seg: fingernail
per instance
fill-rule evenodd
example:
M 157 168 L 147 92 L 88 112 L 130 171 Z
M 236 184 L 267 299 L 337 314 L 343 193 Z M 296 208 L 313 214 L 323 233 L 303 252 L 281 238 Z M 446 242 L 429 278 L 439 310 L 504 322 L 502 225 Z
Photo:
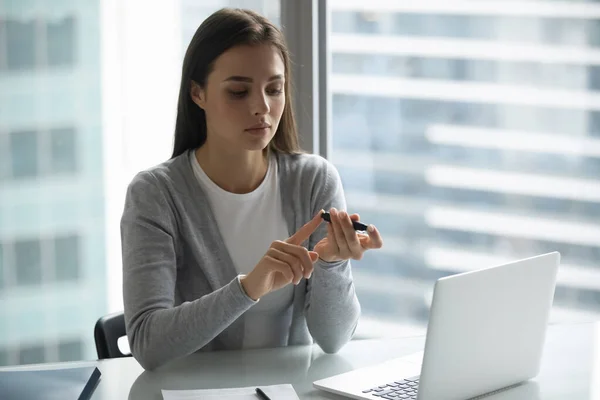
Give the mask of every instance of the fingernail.
M 345 211 L 341 211 L 339 214 L 340 217 L 345 218 L 346 218 L 347 214 Z
M 373 225 L 369 225 L 367 229 L 369 233 L 370 232 L 374 232 L 375 230 L 375 226 Z

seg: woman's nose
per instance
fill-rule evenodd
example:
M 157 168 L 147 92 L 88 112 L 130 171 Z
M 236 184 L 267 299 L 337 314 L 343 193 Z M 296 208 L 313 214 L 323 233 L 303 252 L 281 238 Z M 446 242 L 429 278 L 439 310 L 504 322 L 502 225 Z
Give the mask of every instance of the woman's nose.
M 263 95 L 257 95 L 253 102 L 252 109 L 253 115 L 261 115 L 268 114 L 270 110 L 270 105 L 269 107 L 268 99 Z

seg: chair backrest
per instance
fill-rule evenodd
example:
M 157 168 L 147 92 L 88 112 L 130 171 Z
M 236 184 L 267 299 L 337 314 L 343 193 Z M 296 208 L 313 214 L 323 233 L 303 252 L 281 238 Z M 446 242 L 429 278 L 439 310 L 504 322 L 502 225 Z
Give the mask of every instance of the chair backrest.
M 94 330 L 94 335 L 98 358 L 101 359 L 127 357 L 132 356 L 129 354 L 123 354 L 118 347 L 118 339 L 126 335 L 125 323 L 123 311 L 101 317 L 96 323 Z

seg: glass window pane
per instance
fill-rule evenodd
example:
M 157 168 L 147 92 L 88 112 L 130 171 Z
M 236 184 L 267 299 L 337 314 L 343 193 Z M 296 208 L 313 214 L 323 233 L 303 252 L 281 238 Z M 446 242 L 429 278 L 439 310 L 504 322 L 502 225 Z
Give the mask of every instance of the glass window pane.
M 71 340 L 69 341 L 61 341 L 58 347 L 59 357 L 59 361 L 75 361 L 83 359 L 83 345 L 82 341 L 78 340 Z
M 132 173 L 169 159 L 175 115 L 163 110 L 175 110 L 172 81 L 180 80 L 183 54 L 200 23 L 213 12 L 223 7 L 252 8 L 279 24 L 280 0 L 183 0 L 134 3 L 108 10 L 109 18 L 102 18 L 99 2 L 70 0 L 52 1 L 0 0 L 0 58 L 1 75 L 0 84 L 0 222 L 6 262 L 3 266 L 8 280 L 0 284 L 10 287 L 8 302 L 22 308 L 8 313 L 0 324 L 0 348 L 15 344 L 13 364 L 20 361 L 17 339 L 22 337 L 24 348 L 33 343 L 53 343 L 47 357 L 76 359 L 95 352 L 94 343 L 86 340 L 75 343 L 72 332 L 89 332 L 90 322 L 109 312 L 108 305 L 122 303 L 122 288 L 116 283 L 122 272 L 120 264 L 108 263 L 108 254 L 121 252 L 120 237 L 106 232 L 118 232 L 122 207 L 108 207 L 124 195 L 123 183 Z M 123 51 L 123 43 L 138 43 L 141 36 L 149 46 L 137 46 L 135 51 Z M 101 41 L 115 28 L 115 21 L 119 22 L 118 40 Z M 103 79 L 104 72 L 121 77 L 106 84 Z M 42 231 L 44 244 L 21 239 L 39 237 Z M 73 299 L 77 299 L 78 318 L 73 318 Z M 10 326 L 10 335 L 3 335 L 2 327 Z M 140 94 L 140 88 L 147 88 L 153 95 Z
M 580 51 L 588 57 L 594 52 L 588 45 L 598 46 L 599 19 L 577 20 L 561 17 L 558 7 L 555 15 L 483 15 L 459 10 L 448 14 L 432 5 L 430 12 L 408 13 L 400 2 L 387 13 L 370 12 L 363 4 L 354 9 L 342 0 L 331 0 L 331 74 L 328 78 L 332 94 L 332 160 L 337 167 L 345 187 L 349 211 L 359 213 L 364 221 L 378 225 L 386 242 L 385 248 L 368 254 L 352 269 L 364 316 L 357 335 L 379 335 L 383 326 L 401 333 L 408 330 L 425 331 L 432 285 L 438 277 L 556 250 L 562 252 L 563 278 L 558 283 L 552 320 L 597 320 L 600 316 L 600 285 L 590 285 L 586 275 L 600 277 L 598 266 L 600 243 L 579 233 L 580 229 L 600 235 L 600 197 L 589 190 L 600 186 L 600 154 L 588 146 L 600 146 L 600 112 L 588 100 L 600 89 L 600 73 L 589 57 L 575 64 L 569 60 L 569 51 Z M 557 227 L 551 234 L 536 224 L 527 225 L 528 218 Z M 548 101 L 561 93 L 573 97 L 571 102 Z M 543 7 L 551 14 L 554 2 L 546 0 Z M 477 228 L 467 223 L 468 219 L 481 221 Z M 545 51 L 550 48 L 557 50 L 555 59 Z M 521 226 L 521 235 L 508 227 Z M 530 52 L 519 51 L 525 44 Z M 356 159 L 369 161 L 357 165 Z
M 60 237 L 55 238 L 54 242 L 55 244 L 55 259 L 54 261 L 56 277 L 57 281 L 75 281 L 79 279 L 80 275 L 80 238 L 74 234 L 70 236 Z
M 52 20 L 47 23 L 47 58 L 49 66 L 68 66 L 74 64 L 75 45 L 74 28 L 74 17 L 67 17 L 56 21 Z
M 41 253 L 41 246 L 39 240 L 33 239 L 35 240 L 22 240 L 16 241 L 14 245 L 15 253 L 16 280 L 18 285 L 31 285 L 40 284 L 42 280 Z
M 38 158 L 38 135 L 36 131 L 14 131 L 9 134 L 10 148 L 10 153 L 12 172 L 13 178 L 27 178 L 37 176 L 39 173 Z
M 50 144 L 51 148 L 50 167 L 51 172 L 56 174 L 65 173 L 75 173 L 77 166 L 76 139 L 75 128 L 60 128 L 50 130 Z
M 6 39 L 7 65 L 10 70 L 32 69 L 36 66 L 35 54 L 36 44 L 35 25 L 35 21 L 31 20 L 14 20 L 10 19 L 6 21 Z
M 25 347 L 20 349 L 18 354 L 19 358 L 19 364 L 28 364 L 41 363 L 45 362 L 45 350 L 43 345 L 35 345 L 37 346 Z

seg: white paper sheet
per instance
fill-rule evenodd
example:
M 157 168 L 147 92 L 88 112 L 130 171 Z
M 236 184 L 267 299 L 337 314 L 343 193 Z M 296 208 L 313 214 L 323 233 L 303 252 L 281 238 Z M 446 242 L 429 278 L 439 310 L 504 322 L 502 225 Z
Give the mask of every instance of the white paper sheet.
M 184 390 L 162 390 L 163 400 L 218 400 L 226 399 L 241 400 L 258 400 L 260 399 L 256 393 L 256 386 L 253 387 L 214 389 Z M 298 396 L 290 383 L 281 385 L 259 386 L 272 400 L 299 400 Z

